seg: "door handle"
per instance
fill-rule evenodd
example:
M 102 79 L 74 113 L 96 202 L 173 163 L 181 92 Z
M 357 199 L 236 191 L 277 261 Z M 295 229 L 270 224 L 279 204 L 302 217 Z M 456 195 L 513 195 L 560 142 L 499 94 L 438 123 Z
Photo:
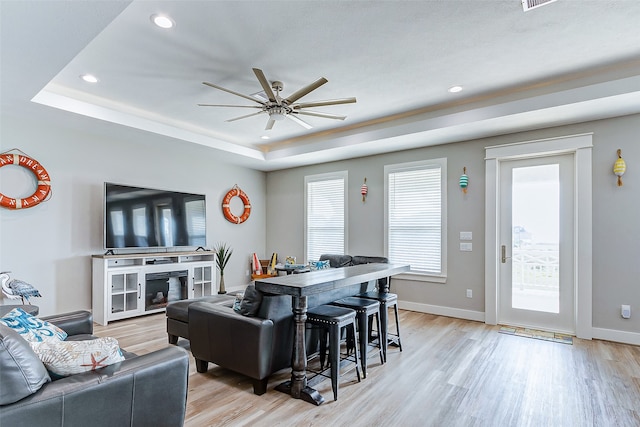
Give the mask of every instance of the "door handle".
M 506 247 L 507 246 L 503 245 L 501 247 L 501 261 L 502 263 L 506 263 L 506 260 L 512 257 L 509 256 L 506 256 Z

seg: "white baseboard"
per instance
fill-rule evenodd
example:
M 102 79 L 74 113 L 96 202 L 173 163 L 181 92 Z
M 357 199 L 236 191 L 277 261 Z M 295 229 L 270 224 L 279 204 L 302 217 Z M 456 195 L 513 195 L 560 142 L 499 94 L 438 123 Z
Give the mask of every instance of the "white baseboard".
M 404 301 L 399 301 L 399 308 L 407 310 L 431 314 L 457 318 L 474 321 L 485 322 L 485 313 L 483 312 L 448 307 Z
M 399 301 L 399 308 L 412 311 L 457 318 L 474 321 L 485 322 L 485 313 L 483 312 L 455 308 L 426 304 L 418 303 L 407 301 Z M 640 333 L 600 328 L 593 327 L 592 330 L 593 339 L 597 339 L 633 345 L 640 345 Z
M 640 333 L 600 328 L 595 328 L 595 326 L 592 330 L 592 334 L 594 339 L 598 339 L 622 343 L 636 345 L 640 345 Z

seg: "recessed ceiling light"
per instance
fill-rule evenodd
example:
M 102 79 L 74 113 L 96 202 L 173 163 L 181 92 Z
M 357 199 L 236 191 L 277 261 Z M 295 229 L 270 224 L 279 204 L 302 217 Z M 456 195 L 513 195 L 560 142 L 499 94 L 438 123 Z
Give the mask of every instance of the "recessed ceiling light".
M 270 137 L 266 135 L 264 135 L 260 137 L 262 138 L 260 139 L 266 140 L 270 139 Z
M 84 74 L 79 77 L 86 82 L 91 83 L 97 83 L 98 81 L 98 80 L 94 75 L 90 74 Z
M 165 15 L 157 14 L 155 14 L 151 16 L 151 21 L 157 26 L 161 28 L 167 29 L 172 28 L 175 24 L 173 20 L 169 17 Z
M 453 86 L 448 89 L 448 92 L 452 93 L 456 93 L 461 91 L 463 90 L 462 86 Z

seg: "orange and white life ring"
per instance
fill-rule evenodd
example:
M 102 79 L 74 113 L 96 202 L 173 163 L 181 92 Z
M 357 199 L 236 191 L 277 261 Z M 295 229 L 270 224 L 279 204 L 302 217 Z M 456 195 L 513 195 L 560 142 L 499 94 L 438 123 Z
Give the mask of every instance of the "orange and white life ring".
M 223 213 L 225 218 L 229 221 L 233 223 L 239 224 L 245 222 L 249 218 L 251 211 L 251 205 L 248 197 L 245 192 L 240 189 L 237 185 L 233 185 L 235 186 L 227 193 L 223 199 L 222 206 Z M 239 217 L 233 214 L 230 209 L 230 203 L 231 199 L 236 196 L 242 200 L 244 207 L 244 211 Z
M 25 155 L 8 153 L 0 154 L 0 167 L 8 165 L 14 165 L 21 166 L 28 169 L 33 172 L 37 179 L 37 187 L 34 193 L 26 198 L 18 199 L 8 197 L 0 193 L 0 206 L 10 209 L 23 209 L 33 207 L 45 200 L 51 191 L 51 186 L 49 174 L 43 166 L 35 160 Z

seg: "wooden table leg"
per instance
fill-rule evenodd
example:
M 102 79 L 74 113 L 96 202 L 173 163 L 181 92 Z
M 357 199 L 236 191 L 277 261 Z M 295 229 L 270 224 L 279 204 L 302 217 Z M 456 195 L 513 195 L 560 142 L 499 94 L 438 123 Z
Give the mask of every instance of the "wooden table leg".
M 292 308 L 294 319 L 294 336 L 291 380 L 277 386 L 276 390 L 283 392 L 290 393 L 292 397 L 299 399 L 318 405 L 323 403 L 324 399 L 318 391 L 312 388 L 307 386 L 307 379 L 306 374 L 307 362 L 305 342 L 305 334 L 307 314 L 307 296 L 298 297 L 293 295 L 292 300 Z

